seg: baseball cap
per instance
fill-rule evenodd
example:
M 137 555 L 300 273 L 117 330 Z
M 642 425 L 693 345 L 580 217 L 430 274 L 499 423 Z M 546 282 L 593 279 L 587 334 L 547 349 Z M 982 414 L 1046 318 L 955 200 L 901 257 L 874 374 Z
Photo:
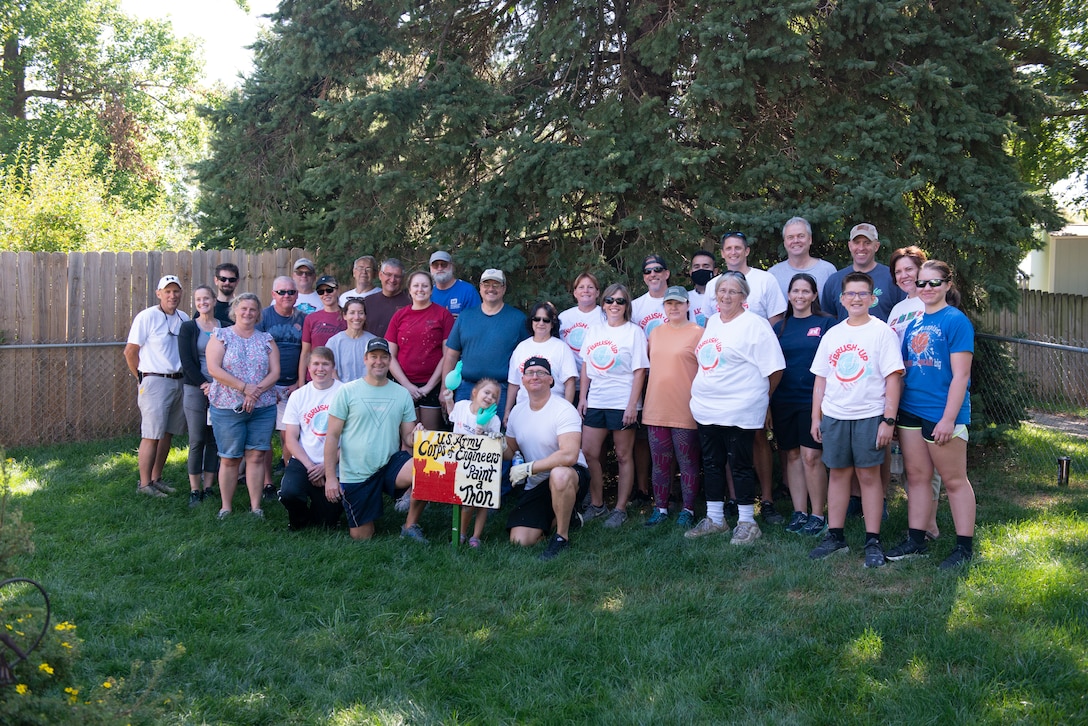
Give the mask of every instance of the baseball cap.
M 861 223 L 853 227 L 850 232 L 849 239 L 851 240 L 858 236 L 864 236 L 873 241 L 879 241 L 877 229 L 871 223 Z
M 162 290 L 171 284 L 176 284 L 179 288 L 182 287 L 179 279 L 176 275 L 166 275 L 161 277 L 158 283 L 156 290 Z
M 328 286 L 336 289 L 338 288 L 338 284 L 334 276 L 328 275 L 321 276 L 316 282 L 315 287 L 316 288 L 323 286 Z
M 642 269 L 645 269 L 648 264 L 655 263 L 661 265 L 665 270 L 669 269 L 667 264 L 663 257 L 657 254 L 651 254 L 645 258 L 642 264 Z
M 300 267 L 307 267 L 313 270 L 317 270 L 314 264 L 309 258 L 299 258 L 294 264 L 292 268 L 293 271 L 297 271 Z
M 664 297 L 664 301 L 675 300 L 673 301 L 687 302 L 689 301 L 688 292 L 681 286 L 669 286 Z
M 535 356 L 528 359 L 525 363 L 522 369 L 523 371 L 533 367 L 542 367 L 547 371 L 550 376 L 552 374 L 550 363 L 546 358 L 537 356 Z
M 371 340 L 367 343 L 366 353 L 377 351 L 388 353 L 390 352 L 388 341 L 386 339 L 378 337 Z
M 436 251 L 430 256 L 429 260 L 429 264 L 433 264 L 438 261 L 443 261 L 448 263 L 452 263 L 452 259 L 451 255 L 447 252 L 443 251 Z
M 481 276 L 480 281 L 481 283 L 487 281 L 497 281 L 504 285 L 506 284 L 505 277 L 503 271 L 495 268 L 490 268 L 485 270 Z

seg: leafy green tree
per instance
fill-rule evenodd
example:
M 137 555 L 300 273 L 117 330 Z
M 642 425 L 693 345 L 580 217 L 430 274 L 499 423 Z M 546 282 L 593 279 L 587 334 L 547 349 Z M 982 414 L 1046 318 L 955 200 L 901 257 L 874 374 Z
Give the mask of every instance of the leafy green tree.
M 1018 29 L 1024 11 L 1008 1 L 968 4 L 870 0 L 616 1 L 564 0 L 409 3 L 285 0 L 258 52 L 256 72 L 236 95 L 213 111 L 212 157 L 200 166 L 204 241 L 245 245 L 306 244 L 345 262 L 362 251 L 408 253 L 418 261 L 434 246 L 456 246 L 462 263 L 518 270 L 520 296 L 560 296 L 575 271 L 589 267 L 612 279 L 628 277 L 646 251 L 661 251 L 676 265 L 729 228 L 745 229 L 764 264 L 780 258 L 780 225 L 797 213 L 816 225 L 817 252 L 844 263 L 846 232 L 857 221 L 875 222 L 888 246 L 919 244 L 955 265 L 967 282 L 968 300 L 976 305 L 1014 301 L 1016 261 L 1035 244 L 1034 225 L 1057 223 L 1054 208 L 1013 153 L 1052 108 L 1001 47 Z

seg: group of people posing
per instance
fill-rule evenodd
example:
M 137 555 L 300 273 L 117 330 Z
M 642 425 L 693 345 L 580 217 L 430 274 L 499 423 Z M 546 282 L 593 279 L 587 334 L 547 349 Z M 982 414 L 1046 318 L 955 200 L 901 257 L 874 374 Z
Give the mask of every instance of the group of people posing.
M 608 529 L 624 526 L 629 502 L 641 492 L 654 501 L 647 528 L 670 521 L 670 501 L 678 500 L 676 522 L 689 538 L 730 533 L 732 544 L 752 544 L 762 536 L 755 507 L 766 526 L 786 521 L 774 508 L 772 452 L 767 433 L 773 430 L 793 508 L 787 531 L 822 538 L 809 555 L 818 559 L 849 551 L 843 532 L 851 508 L 865 516 L 864 567 L 925 555 L 937 535 L 936 507 L 943 484 L 955 523 L 957 542 L 941 567 L 963 565 L 972 558 L 975 500 L 965 469 L 973 327 L 961 311 L 950 267 L 912 246 L 894 251 L 890 268 L 876 261 L 880 240 L 873 224 L 858 224 L 850 232 L 851 264 L 841 270 L 811 255 L 811 226 L 796 216 L 781 230 L 787 258 L 767 271 L 748 266 L 750 242 L 739 230 L 721 236 L 721 272 L 714 254 L 700 249 L 689 259 L 692 290 L 671 284 L 668 262 L 654 253 L 641 264 L 646 293 L 636 299 L 622 282 L 602 287 L 594 274 L 583 273 L 573 281 L 574 306 L 560 312 L 551 301 L 535 302 L 527 315 L 505 302 L 506 276 L 498 268 L 484 271 L 477 288 L 457 278 L 450 253 L 437 251 L 428 269 L 405 275 L 399 260 L 356 259 L 354 289 L 343 291 L 306 258 L 273 284 L 272 304 L 263 310 L 254 293 L 233 294 L 239 271 L 228 263 L 216 269 L 216 287 L 197 287 L 192 321 L 180 310 L 181 284 L 169 274 L 158 283 L 158 305 L 137 315 L 125 352 L 130 368 L 138 378 L 142 428 L 139 492 L 161 498 L 174 490 L 160 478 L 171 435 L 190 430 L 190 505 L 215 494 L 212 485 L 218 474 L 222 517 L 229 516 L 243 459 L 251 511 L 260 516 L 262 498 L 279 496 L 294 530 L 313 525 L 335 526 L 345 512 L 352 538 L 369 539 L 388 495 L 407 513 L 401 536 L 426 542 L 419 520 L 426 504 L 411 497 L 413 431 L 423 429 L 491 436 L 502 440 L 509 484 L 523 489 L 506 522 L 510 541 L 525 546 L 548 540 L 542 559 L 551 559 L 570 546 L 570 528 L 599 517 Z M 906 466 L 909 531 L 904 542 L 885 550 L 880 537 L 888 480 L 890 444 L 896 437 Z M 465 508 L 461 538 L 474 548 L 481 545 L 487 511 Z M 609 440 L 619 469 L 615 502 L 606 505 L 602 463 Z M 286 467 L 277 493 L 272 480 L 271 438 L 275 429 L 281 433 Z M 705 517 L 695 517 L 700 493 L 706 502 Z

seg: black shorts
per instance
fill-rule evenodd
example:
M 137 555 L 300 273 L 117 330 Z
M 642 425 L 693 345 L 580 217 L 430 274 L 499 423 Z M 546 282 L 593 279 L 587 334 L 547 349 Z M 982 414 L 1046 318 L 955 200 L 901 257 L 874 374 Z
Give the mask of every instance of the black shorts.
M 414 401 L 414 405 L 421 408 L 440 408 L 441 406 L 439 395 L 441 385 L 436 385 L 431 391 L 419 399 Z M 426 386 L 426 382 L 421 383 L 413 383 L 418 387 Z
M 623 425 L 623 418 L 624 410 L 620 409 L 609 409 L 587 408 L 585 416 L 583 420 L 584 425 L 592 428 L 605 429 L 611 431 L 617 431 L 629 429 L 634 429 L 638 426 L 637 422 L 628 426 Z
M 925 420 L 912 414 L 900 410 L 897 421 L 897 426 L 903 429 L 907 429 L 920 430 L 924 440 L 928 443 L 935 443 L 933 436 L 933 432 L 938 422 Z M 955 427 L 954 436 L 967 440 L 967 426 L 960 424 Z
M 818 450 L 822 450 L 822 445 L 813 439 L 811 433 L 811 404 L 794 404 L 788 405 L 771 407 L 774 434 L 780 450 L 786 451 L 803 447 Z
M 546 533 L 550 532 L 555 516 L 552 504 L 549 480 L 546 479 L 532 489 L 523 493 L 517 504 L 507 517 L 507 530 L 517 527 L 526 527 L 540 530 Z M 576 506 L 585 496 L 589 489 L 590 476 L 587 468 L 580 465 L 574 465 L 578 478 L 578 490 L 575 502 Z

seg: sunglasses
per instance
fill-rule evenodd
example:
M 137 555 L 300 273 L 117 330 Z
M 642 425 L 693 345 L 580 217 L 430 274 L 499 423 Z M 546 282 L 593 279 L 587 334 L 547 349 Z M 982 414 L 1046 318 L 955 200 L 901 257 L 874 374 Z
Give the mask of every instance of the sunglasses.
M 273 290 L 274 294 L 281 296 L 295 296 L 298 294 L 298 290 Z
M 620 297 L 607 297 L 602 301 L 607 305 L 615 304 L 620 305 L 626 305 L 628 301 L 626 298 Z
M 728 270 L 722 273 L 722 277 L 726 277 L 726 276 L 738 278 L 742 280 L 746 280 L 745 276 L 742 272 L 733 270 Z
M 948 281 L 944 279 L 933 279 L 931 280 L 916 280 L 915 283 L 918 288 L 922 288 L 929 287 L 934 288 L 938 287 Z
M 217 278 L 220 282 L 225 283 L 236 283 L 238 279 L 237 277 L 226 277 L 218 276 Z
M 317 289 L 317 293 L 320 295 L 331 294 L 335 292 L 337 288 L 322 287 L 324 288 Z
M 742 232 L 738 231 L 728 231 L 722 235 L 721 240 L 723 241 L 728 238 L 735 237 L 740 239 L 746 241 L 747 239 L 746 235 Z
M 665 268 L 661 266 L 657 266 L 653 267 L 645 268 L 644 267 L 643 272 L 644 275 L 661 273 L 665 271 Z
M 547 317 L 532 317 L 531 320 L 535 323 L 543 323 L 550 324 L 552 321 L 552 319 Z
M 314 276 L 315 272 L 311 270 L 301 269 L 299 270 L 295 270 L 293 274 L 300 276 Z

